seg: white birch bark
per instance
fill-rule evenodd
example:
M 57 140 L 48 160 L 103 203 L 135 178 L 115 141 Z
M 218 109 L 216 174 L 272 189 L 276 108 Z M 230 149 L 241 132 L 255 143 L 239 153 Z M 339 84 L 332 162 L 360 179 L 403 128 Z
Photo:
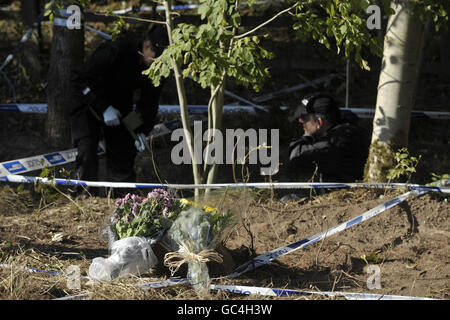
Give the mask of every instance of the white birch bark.
M 384 43 L 383 58 L 378 87 L 378 91 L 369 158 L 366 167 L 365 181 L 385 181 L 384 172 L 392 165 L 394 149 L 409 145 L 408 144 L 411 114 L 415 100 L 416 85 L 420 70 L 420 52 L 423 33 L 423 24 L 413 16 L 413 5 L 411 0 L 392 0 L 391 7 L 395 10 L 395 14 L 389 17 Z

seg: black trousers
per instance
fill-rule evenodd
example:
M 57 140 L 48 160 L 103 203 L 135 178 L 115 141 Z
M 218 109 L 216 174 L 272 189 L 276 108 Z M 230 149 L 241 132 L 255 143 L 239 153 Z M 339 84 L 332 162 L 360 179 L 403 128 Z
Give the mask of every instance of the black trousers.
M 91 181 L 98 181 L 99 162 L 97 154 L 98 152 L 98 145 L 102 131 L 106 147 L 107 167 L 106 169 L 108 181 L 123 182 L 131 182 L 135 181 L 136 175 L 134 169 L 134 163 L 137 152 L 134 141 L 130 134 L 122 124 L 114 127 L 107 126 L 99 120 L 88 110 L 84 116 L 87 123 L 84 123 L 87 127 L 89 134 L 75 140 L 74 142 L 75 146 L 78 150 L 78 154 L 76 158 L 76 179 Z M 77 123 L 72 123 L 72 126 L 77 125 Z

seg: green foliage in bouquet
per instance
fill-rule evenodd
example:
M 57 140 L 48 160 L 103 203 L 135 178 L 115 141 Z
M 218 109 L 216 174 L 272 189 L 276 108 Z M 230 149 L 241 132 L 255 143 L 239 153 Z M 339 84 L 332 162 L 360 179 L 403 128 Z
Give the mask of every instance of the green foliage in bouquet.
M 237 215 L 229 210 L 220 211 L 218 208 L 205 205 L 188 200 L 184 198 L 180 200 L 181 208 L 186 209 L 193 208 L 200 209 L 196 211 L 199 218 L 194 219 L 187 213 L 185 218 L 180 217 L 180 222 L 187 223 L 189 221 L 182 221 L 185 219 L 190 220 L 189 224 L 195 223 L 202 224 L 206 224 L 210 226 L 210 230 L 208 229 L 209 236 L 208 237 L 210 241 L 217 240 L 226 228 L 231 226 L 235 224 L 238 220 Z
M 197 293 L 201 296 L 208 293 L 210 280 L 206 262 L 210 261 L 223 262 L 222 258 L 214 249 L 230 229 L 238 223 L 241 213 L 246 210 L 251 199 L 246 191 L 234 191 L 227 190 L 223 191 L 214 191 L 207 195 L 200 201 L 192 201 L 185 199 L 180 200 L 183 210 L 178 216 L 167 233 L 167 240 L 169 246 L 178 252 L 170 252 L 165 255 L 164 263 L 174 274 L 182 264 L 188 263 L 188 271 L 187 275 Z
M 116 209 L 114 210 L 112 223 L 115 231 L 120 239 L 133 236 L 142 237 L 150 237 L 154 235 L 158 232 L 165 229 L 169 229 L 183 207 L 180 202 L 172 198 L 170 194 L 164 190 L 160 189 L 155 189 L 149 193 L 146 198 L 142 198 L 136 195 L 127 194 L 124 198 L 118 200 L 115 204 Z

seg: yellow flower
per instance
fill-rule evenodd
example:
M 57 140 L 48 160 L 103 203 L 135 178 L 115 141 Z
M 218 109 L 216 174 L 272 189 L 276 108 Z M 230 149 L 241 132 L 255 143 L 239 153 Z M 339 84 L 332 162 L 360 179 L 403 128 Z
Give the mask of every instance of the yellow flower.
M 208 213 L 216 212 L 217 210 L 217 208 L 210 207 L 205 205 L 204 207 L 203 205 L 203 210 Z
M 191 206 L 195 204 L 195 203 L 184 198 L 180 199 L 180 201 L 181 205 L 185 207 L 187 206 Z
M 193 201 L 191 201 L 184 198 L 182 198 L 179 200 L 181 205 L 184 207 L 200 207 Z M 218 211 L 217 210 L 217 208 L 212 207 L 205 205 L 204 204 L 203 209 L 206 213 L 210 213 Z

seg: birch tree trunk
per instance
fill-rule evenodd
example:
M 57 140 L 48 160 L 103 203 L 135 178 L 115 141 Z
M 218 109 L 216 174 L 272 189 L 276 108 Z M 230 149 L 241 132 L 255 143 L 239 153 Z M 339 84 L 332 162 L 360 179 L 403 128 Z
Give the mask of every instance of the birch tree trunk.
M 365 180 L 371 182 L 382 182 L 387 180 L 386 175 L 388 170 L 393 164 L 395 151 L 399 148 L 408 146 L 411 113 L 415 100 L 416 85 L 420 70 L 421 44 L 423 37 L 423 24 L 413 16 L 413 0 L 392 0 L 391 7 L 395 10 L 395 14 L 390 16 L 384 40 L 384 47 L 382 65 L 379 81 L 375 115 L 373 122 L 373 129 L 369 157 L 366 164 Z

